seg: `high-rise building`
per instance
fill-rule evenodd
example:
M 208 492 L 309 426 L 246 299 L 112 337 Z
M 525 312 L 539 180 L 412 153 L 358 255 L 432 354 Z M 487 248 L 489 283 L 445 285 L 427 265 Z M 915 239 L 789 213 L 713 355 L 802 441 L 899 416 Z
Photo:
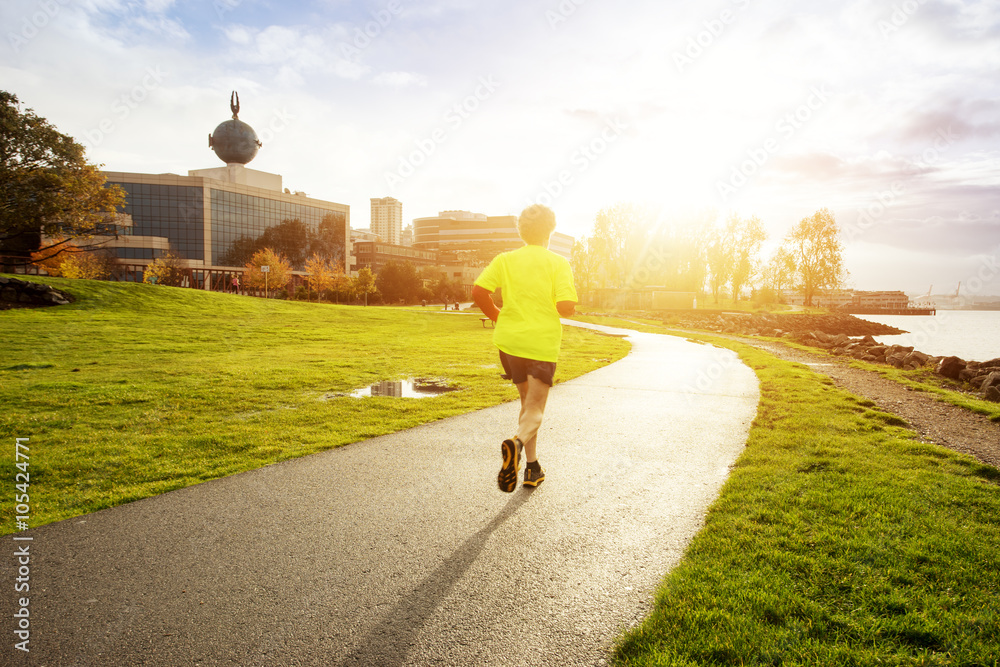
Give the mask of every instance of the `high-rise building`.
M 381 242 L 393 245 L 401 245 L 402 221 L 402 203 L 391 196 L 383 198 L 371 198 L 371 221 L 370 228 L 372 232 L 378 236 Z

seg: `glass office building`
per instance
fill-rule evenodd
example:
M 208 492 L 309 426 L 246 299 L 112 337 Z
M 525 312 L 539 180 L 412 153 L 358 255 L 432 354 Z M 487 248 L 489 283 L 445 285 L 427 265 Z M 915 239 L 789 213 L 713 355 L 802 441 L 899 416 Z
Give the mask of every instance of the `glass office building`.
M 125 280 L 141 280 L 144 267 L 151 260 L 169 251 L 180 257 L 191 272 L 192 286 L 211 289 L 241 272 L 249 250 L 260 245 L 267 232 L 290 221 L 298 221 L 309 239 L 322 238 L 327 249 L 336 254 L 348 274 L 352 263 L 349 228 L 349 206 L 308 197 L 301 193 L 293 193 L 200 176 L 158 175 L 104 171 L 108 183 L 121 186 L 127 194 L 123 212 L 131 217 L 132 224 L 111 245 L 123 267 Z

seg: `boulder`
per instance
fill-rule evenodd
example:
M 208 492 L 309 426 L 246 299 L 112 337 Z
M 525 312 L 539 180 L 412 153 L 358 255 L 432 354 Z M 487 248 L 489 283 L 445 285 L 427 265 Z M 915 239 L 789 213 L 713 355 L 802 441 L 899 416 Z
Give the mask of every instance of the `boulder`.
M 958 379 L 964 382 L 971 382 L 975 378 L 981 374 L 979 369 L 967 367 L 960 371 Z
M 922 367 L 929 360 L 929 356 L 921 352 L 915 350 L 906 356 L 905 364 L 909 366 L 913 366 L 916 368 Z
M 991 386 L 985 391 L 984 396 L 985 399 L 994 402 L 1000 403 L 1000 388 L 995 386 Z
M 897 368 L 902 368 L 905 366 L 905 362 L 907 355 L 898 351 L 897 353 L 886 356 L 886 363 L 887 363 Z
M 980 386 L 984 390 L 990 387 L 1000 387 L 1000 371 L 993 371 L 986 375 Z
M 1000 368 L 1000 358 L 997 358 L 978 363 L 981 368 Z
M 959 375 L 966 366 L 966 362 L 960 358 L 953 356 L 949 356 L 942 359 L 936 367 L 936 373 L 945 377 L 953 379 L 959 379 Z

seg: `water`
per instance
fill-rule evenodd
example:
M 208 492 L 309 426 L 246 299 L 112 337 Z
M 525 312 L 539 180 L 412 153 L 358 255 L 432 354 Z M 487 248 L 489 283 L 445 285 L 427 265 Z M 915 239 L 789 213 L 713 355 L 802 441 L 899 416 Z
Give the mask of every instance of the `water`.
M 910 332 L 902 335 L 874 336 L 880 343 L 913 346 L 916 350 L 935 356 L 956 356 L 966 360 L 984 361 L 1000 357 L 1000 311 L 938 310 L 935 316 L 857 315 L 862 319 L 889 325 Z
M 451 387 L 438 380 L 429 380 L 420 378 L 397 381 L 383 381 L 364 388 L 353 391 L 350 395 L 357 398 L 372 396 L 384 396 L 404 398 L 422 398 L 435 396 L 450 391 L 455 391 L 459 387 Z

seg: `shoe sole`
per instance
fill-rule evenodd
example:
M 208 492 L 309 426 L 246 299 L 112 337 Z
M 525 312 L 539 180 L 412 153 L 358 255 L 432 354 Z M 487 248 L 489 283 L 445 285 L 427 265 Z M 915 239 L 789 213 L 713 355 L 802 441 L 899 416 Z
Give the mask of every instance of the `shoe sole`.
M 519 463 L 519 448 L 514 440 L 509 439 L 502 442 L 501 451 L 503 459 L 502 467 L 498 475 L 498 486 L 500 490 L 506 493 L 511 493 L 516 489 Z

